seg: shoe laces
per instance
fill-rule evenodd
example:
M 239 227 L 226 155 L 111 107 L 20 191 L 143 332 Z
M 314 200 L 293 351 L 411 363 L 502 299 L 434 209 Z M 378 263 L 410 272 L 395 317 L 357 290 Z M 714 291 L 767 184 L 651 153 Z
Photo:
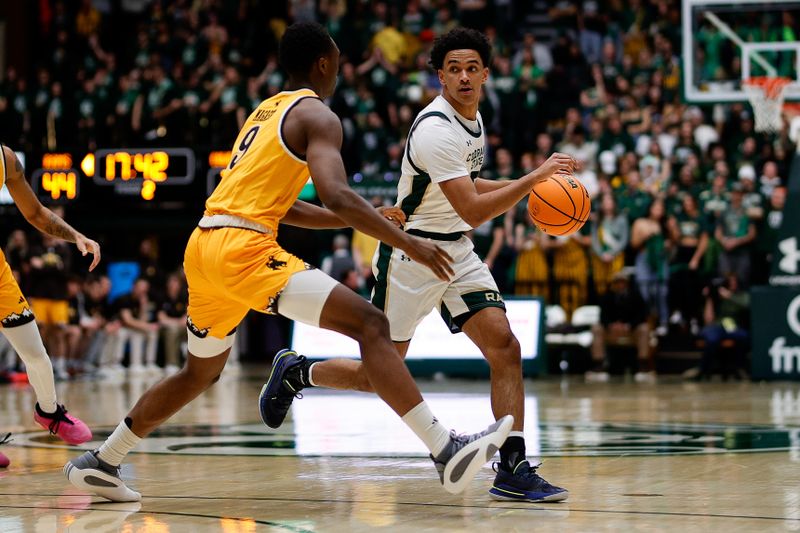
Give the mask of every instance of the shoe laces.
M 303 398 L 303 394 L 292 387 L 288 380 L 284 379 L 282 386 L 278 394 L 273 399 L 275 405 L 280 409 L 288 409 L 293 401 L 294 398 L 301 399 Z
M 289 391 L 297 392 L 297 387 L 302 388 L 311 385 L 308 383 L 304 383 L 302 375 L 304 363 L 308 359 L 302 355 L 298 355 L 297 360 L 289 369 L 288 367 L 283 383 L 291 390 Z
M 455 430 L 451 429 L 449 434 L 452 441 L 459 444 L 465 445 L 470 443 L 484 436 L 484 433 L 466 434 L 465 433 L 459 434 Z
M 541 467 L 542 463 L 538 463 L 532 466 L 527 460 L 525 460 L 518 463 L 512 471 L 505 471 L 512 474 L 512 475 L 521 477 L 526 479 L 535 480 L 547 484 L 546 480 L 539 476 L 537 472 L 538 468 Z M 494 462 L 492 466 L 493 469 L 497 474 L 501 468 L 501 462 Z
M 56 435 L 59 429 L 62 422 L 65 422 L 71 425 L 74 425 L 73 421 L 68 418 L 66 414 L 67 412 L 63 405 L 57 405 L 56 413 L 51 414 L 45 412 L 45 417 L 51 419 L 48 429 L 51 434 Z

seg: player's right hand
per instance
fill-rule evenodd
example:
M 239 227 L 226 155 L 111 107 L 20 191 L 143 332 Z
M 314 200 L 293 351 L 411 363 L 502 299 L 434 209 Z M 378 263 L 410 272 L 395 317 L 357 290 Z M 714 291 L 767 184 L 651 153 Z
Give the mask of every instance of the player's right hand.
M 451 265 L 453 260 L 450 255 L 437 245 L 426 239 L 411 236 L 411 244 L 404 249 L 409 258 L 426 266 L 432 270 L 437 277 L 444 281 L 449 281 L 454 272 Z
M 537 170 L 544 176 L 551 176 L 555 174 L 571 174 L 580 168 L 578 161 L 574 157 L 564 153 L 554 152 Z

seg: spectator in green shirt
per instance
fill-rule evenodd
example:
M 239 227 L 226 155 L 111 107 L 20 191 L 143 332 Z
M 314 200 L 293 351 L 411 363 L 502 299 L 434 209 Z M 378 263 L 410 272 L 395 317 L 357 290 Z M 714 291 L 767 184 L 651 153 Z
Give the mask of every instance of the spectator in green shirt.
M 750 281 L 751 268 L 750 245 L 755 238 L 756 234 L 755 226 L 749 218 L 743 205 L 743 187 L 737 182 L 730 193 L 730 206 L 721 214 L 715 233 L 715 237 L 720 243 L 723 249 L 719 259 L 719 271 L 721 275 L 735 274 L 742 286 L 747 286 Z

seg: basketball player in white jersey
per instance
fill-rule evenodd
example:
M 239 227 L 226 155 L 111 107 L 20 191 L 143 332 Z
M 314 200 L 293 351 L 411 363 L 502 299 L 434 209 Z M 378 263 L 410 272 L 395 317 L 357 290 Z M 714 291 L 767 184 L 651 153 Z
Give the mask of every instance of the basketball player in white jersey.
M 372 297 L 373 304 L 383 310 L 389 319 L 392 339 L 404 357 L 417 324 L 436 306 L 453 333 L 463 331 L 480 349 L 491 367 L 491 406 L 496 419 L 512 413 L 515 421 L 512 431 L 500 450 L 501 460 L 494 466 L 498 474 L 489 493 L 495 498 L 536 502 L 565 500 L 569 492 L 546 482 L 527 461 L 523 431 L 524 413 L 524 392 L 520 348 L 507 320 L 504 303 L 487 266 L 480 260 L 465 232 L 511 209 L 532 190 L 535 184 L 557 173 L 573 173 L 578 167 L 573 157 L 555 152 L 540 168 L 516 180 L 499 182 L 478 178 L 485 154 L 485 130 L 478 110 L 482 86 L 488 78 L 491 49 L 487 38 L 476 30 L 457 28 L 437 39 L 431 53 L 431 63 L 443 87 L 442 93 L 418 115 L 407 137 L 397 201 L 406 216 L 405 232 L 439 243 L 453 259 L 454 276 L 443 282 L 399 249 L 381 242 L 373 262 L 376 284 Z M 365 391 L 373 390 L 359 361 L 339 359 L 311 364 L 302 356 L 290 352 L 282 358 L 295 358 L 278 373 L 273 372 L 265 390 L 276 390 L 275 381 L 283 383 L 277 395 L 261 394 L 260 403 L 262 418 L 275 428 L 281 423 L 295 394 L 304 387 L 316 386 Z

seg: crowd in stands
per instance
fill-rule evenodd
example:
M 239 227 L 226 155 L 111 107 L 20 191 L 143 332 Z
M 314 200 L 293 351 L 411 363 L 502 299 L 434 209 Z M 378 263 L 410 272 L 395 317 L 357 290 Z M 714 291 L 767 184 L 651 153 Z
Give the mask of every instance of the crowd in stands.
M 317 20 L 327 28 L 341 50 L 341 76 L 330 105 L 342 120 L 345 136 L 342 152 L 353 184 L 396 184 L 405 140 L 414 117 L 440 90 L 438 79 L 427 63 L 434 38 L 458 24 L 479 28 L 491 39 L 494 54 L 480 109 L 489 142 L 483 176 L 497 180 L 515 178 L 538 167 L 553 151 L 569 152 L 582 162 L 579 177 L 593 198 L 593 216 L 579 233 L 563 238 L 542 234 L 527 216 L 526 203 L 473 231 L 476 249 L 490 267 L 503 294 L 539 295 L 571 312 L 585 303 L 599 303 L 618 274 L 629 271 L 660 335 L 677 326 L 696 335 L 709 324 L 706 297 L 718 278 L 734 276 L 740 288 L 764 282 L 786 198 L 786 183 L 794 149 L 785 130 L 778 135 L 756 134 L 752 112 L 745 103 L 699 107 L 681 101 L 680 3 L 666 0 L 561 0 L 554 2 L 502 0 L 291 0 L 284 2 L 201 0 L 106 2 L 51 0 L 36 15 L 44 39 L 29 73 L 7 70 L 0 84 L 0 139 L 25 151 L 143 145 L 230 146 L 246 116 L 262 100 L 281 90 L 285 77 L 277 63 L 277 41 L 290 21 Z M 334 252 L 325 267 L 350 286 L 367 294 L 370 287 L 369 264 L 375 243 L 359 232 L 334 239 Z M 142 319 L 142 295 L 152 291 L 138 284 L 125 307 L 88 311 L 100 322 L 83 330 L 130 329 L 145 337 L 144 363 L 148 363 L 155 331 L 172 327 L 153 313 Z M 93 302 L 107 290 L 101 277 L 64 286 Z M 181 291 L 178 277 L 157 290 Z M 533 15 L 547 13 L 546 29 Z M 387 197 L 372 199 L 377 204 L 394 201 Z

